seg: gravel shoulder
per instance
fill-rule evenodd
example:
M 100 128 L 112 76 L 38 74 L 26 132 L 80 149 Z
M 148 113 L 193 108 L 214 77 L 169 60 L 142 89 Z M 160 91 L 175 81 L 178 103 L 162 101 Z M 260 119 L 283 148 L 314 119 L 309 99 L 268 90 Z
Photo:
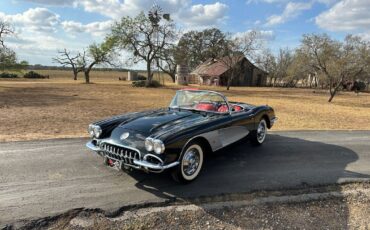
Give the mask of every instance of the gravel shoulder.
M 99 210 L 75 210 L 56 217 L 39 220 L 29 224 L 26 228 L 51 229 L 178 229 L 306 229 L 370 229 L 370 182 L 364 182 L 293 190 L 261 192 L 223 196 L 211 197 L 189 201 L 179 201 L 174 204 L 167 206 L 136 208 L 129 209 L 113 215 L 108 215 Z

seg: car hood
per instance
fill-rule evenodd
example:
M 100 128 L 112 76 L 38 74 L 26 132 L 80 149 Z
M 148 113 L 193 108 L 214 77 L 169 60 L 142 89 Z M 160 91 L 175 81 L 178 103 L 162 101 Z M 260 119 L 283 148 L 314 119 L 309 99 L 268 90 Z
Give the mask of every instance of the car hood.
M 199 113 L 195 113 L 191 111 L 166 110 L 154 111 L 156 112 L 151 113 L 128 120 L 120 124 L 119 129 L 132 130 L 142 134 L 146 136 L 152 136 L 164 130 L 170 129 L 174 126 L 178 126 L 182 124 L 187 123 L 190 121 L 195 122 L 193 121 L 205 120 L 206 116 Z

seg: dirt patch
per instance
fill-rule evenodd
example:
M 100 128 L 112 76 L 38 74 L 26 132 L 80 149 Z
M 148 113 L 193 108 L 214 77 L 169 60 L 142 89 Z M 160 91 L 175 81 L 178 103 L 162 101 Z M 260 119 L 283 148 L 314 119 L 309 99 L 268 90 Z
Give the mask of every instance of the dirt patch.
M 207 198 L 208 202 L 192 201 L 165 206 L 137 208 L 123 211 L 117 215 L 108 215 L 101 210 L 75 210 L 57 217 L 50 217 L 33 222 L 26 226 L 41 229 L 80 229 L 84 228 L 93 229 L 285 229 L 289 228 L 296 229 L 370 229 L 370 186 L 369 182 L 350 184 L 326 186 L 322 187 L 283 191 L 258 192 L 250 194 L 234 195 L 234 199 L 229 200 L 224 197 L 219 201 L 220 197 Z
M 175 92 L 180 87 L 166 81 L 166 87 L 158 89 L 132 88 L 129 82 L 117 81 L 118 77 L 126 73 L 104 72 L 92 76 L 93 84 L 83 84 L 83 78 L 76 81 L 70 80 L 68 73 L 60 71 L 53 73 L 41 73 L 50 75 L 52 79 L 28 80 L 0 80 L 0 141 L 7 141 L 75 137 L 87 137 L 86 127 L 92 122 L 100 119 L 127 112 L 138 111 L 168 106 Z M 356 94 L 349 92 L 340 93 L 331 104 L 327 102 L 327 93 L 321 90 L 303 89 L 267 88 L 245 87 L 232 87 L 230 91 L 217 87 L 200 87 L 207 89 L 216 90 L 226 94 L 231 101 L 239 101 L 259 105 L 268 104 L 274 108 L 279 120 L 272 130 L 370 130 L 370 94 Z

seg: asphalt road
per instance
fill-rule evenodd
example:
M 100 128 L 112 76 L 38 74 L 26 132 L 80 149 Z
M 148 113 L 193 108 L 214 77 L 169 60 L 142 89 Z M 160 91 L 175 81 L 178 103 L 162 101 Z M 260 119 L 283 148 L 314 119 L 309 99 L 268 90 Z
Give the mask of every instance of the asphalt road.
M 370 178 L 370 131 L 338 131 L 326 132 L 307 131 L 303 132 L 275 132 L 269 135 L 264 145 L 260 147 L 253 147 L 249 144 L 244 142 L 229 147 L 212 155 L 207 158 L 201 176 L 194 182 L 187 185 L 180 185 L 175 183 L 168 174 L 147 174 L 142 172 L 126 173 L 113 170 L 104 166 L 102 158 L 86 149 L 85 145 L 86 139 L 74 139 L 22 142 L 0 143 L 0 225 L 24 219 L 48 216 L 79 207 L 100 208 L 111 210 L 127 205 L 152 201 L 158 201 L 175 197 L 184 198 L 231 193 L 237 193 L 265 189 L 280 189 L 311 185 L 329 184 L 349 180 L 366 180 Z

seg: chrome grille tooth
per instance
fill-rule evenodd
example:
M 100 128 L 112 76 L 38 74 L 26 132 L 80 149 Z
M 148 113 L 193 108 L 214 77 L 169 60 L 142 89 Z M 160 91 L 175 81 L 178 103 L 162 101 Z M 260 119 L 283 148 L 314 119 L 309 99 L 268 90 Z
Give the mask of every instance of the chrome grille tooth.
M 123 147 L 124 146 L 118 146 L 113 144 L 107 143 L 101 143 L 101 149 L 105 151 L 105 155 L 113 159 L 114 160 L 120 161 L 124 164 L 131 166 L 135 166 L 134 161 L 140 159 L 140 154 L 138 151 Z

